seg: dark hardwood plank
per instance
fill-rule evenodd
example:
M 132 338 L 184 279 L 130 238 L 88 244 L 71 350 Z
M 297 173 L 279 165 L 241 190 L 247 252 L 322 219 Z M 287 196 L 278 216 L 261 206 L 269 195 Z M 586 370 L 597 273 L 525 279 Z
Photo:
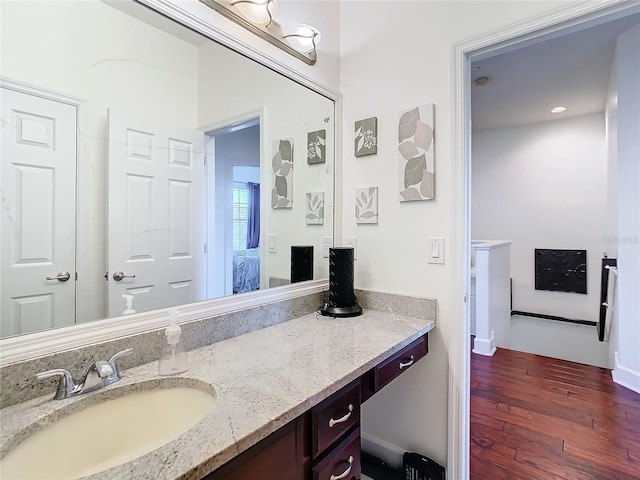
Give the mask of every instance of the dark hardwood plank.
M 640 480 L 640 395 L 614 383 L 608 370 L 525 353 L 499 349 L 492 358 L 471 354 L 471 459 L 471 479 L 516 479 L 613 480 Z
M 479 415 L 475 413 L 470 413 L 470 422 L 473 423 L 491 428 L 495 430 L 501 430 L 504 428 L 505 422 L 492 418 L 486 415 Z
M 512 449 L 523 449 L 533 453 L 540 453 L 545 454 L 554 451 L 558 453 L 562 452 L 563 445 L 563 441 L 554 437 L 537 434 L 535 438 L 528 436 L 520 436 L 512 431 L 506 432 L 473 422 L 471 424 L 471 442 L 479 446 L 496 445 L 502 445 Z
M 537 480 L 565 480 L 560 477 L 548 473 L 526 464 L 515 461 L 516 450 L 500 445 L 494 445 L 486 447 L 479 446 L 472 443 L 470 449 L 470 453 L 472 472 L 475 465 L 474 461 L 478 459 L 484 462 L 489 462 L 509 473 L 508 480 L 518 479 Z M 472 473 L 472 478 L 475 479 L 475 473 Z

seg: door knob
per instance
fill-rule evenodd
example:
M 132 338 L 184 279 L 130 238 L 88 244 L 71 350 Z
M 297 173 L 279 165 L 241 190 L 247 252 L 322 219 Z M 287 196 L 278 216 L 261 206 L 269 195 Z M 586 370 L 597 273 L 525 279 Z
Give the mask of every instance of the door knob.
M 129 276 L 125 275 L 122 271 L 116 271 L 118 272 L 114 272 L 112 278 L 116 281 L 120 281 L 126 278 L 136 278 L 136 276 L 134 275 Z
M 69 272 L 60 272 L 54 277 L 46 277 L 46 280 L 57 280 L 60 282 L 65 282 L 69 280 L 71 276 Z

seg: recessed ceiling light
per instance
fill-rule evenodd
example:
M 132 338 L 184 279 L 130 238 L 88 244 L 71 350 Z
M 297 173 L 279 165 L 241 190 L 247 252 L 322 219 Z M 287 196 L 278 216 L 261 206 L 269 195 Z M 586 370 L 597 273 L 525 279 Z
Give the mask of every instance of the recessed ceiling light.
M 563 106 L 557 106 L 559 107 L 554 107 L 554 108 L 550 110 L 550 112 L 555 114 L 556 113 L 561 113 L 567 110 L 567 108 Z

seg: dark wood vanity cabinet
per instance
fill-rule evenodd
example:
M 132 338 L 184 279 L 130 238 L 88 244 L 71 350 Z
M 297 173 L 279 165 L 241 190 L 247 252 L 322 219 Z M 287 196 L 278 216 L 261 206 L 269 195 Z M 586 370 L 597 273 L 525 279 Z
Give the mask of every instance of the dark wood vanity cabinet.
M 271 480 L 298 480 L 306 478 L 304 473 L 305 463 L 305 431 L 304 424 L 305 414 L 281 428 L 235 458 L 205 477 L 204 480 L 248 480 L 252 479 Z
M 428 353 L 428 334 L 425 334 L 325 400 L 204 478 L 204 480 L 248 480 L 252 479 L 271 480 L 359 480 L 361 476 L 360 465 L 360 405 Z

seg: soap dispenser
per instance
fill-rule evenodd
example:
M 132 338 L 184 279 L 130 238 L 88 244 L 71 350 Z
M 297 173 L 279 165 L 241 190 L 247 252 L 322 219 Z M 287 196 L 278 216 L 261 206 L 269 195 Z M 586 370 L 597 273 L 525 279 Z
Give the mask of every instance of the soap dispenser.
M 169 320 L 170 324 L 165 331 L 165 338 L 166 342 L 164 343 L 159 361 L 158 370 L 159 375 L 165 376 L 179 374 L 187 371 L 188 367 L 188 362 L 187 355 L 183 340 L 181 338 L 181 328 L 177 323 L 178 309 L 173 308 L 168 310 Z
M 125 299 L 126 304 L 126 308 L 125 309 L 122 313 L 123 315 L 127 315 L 136 313 L 137 312 L 133 309 L 133 305 L 134 295 L 122 294 L 122 298 Z

